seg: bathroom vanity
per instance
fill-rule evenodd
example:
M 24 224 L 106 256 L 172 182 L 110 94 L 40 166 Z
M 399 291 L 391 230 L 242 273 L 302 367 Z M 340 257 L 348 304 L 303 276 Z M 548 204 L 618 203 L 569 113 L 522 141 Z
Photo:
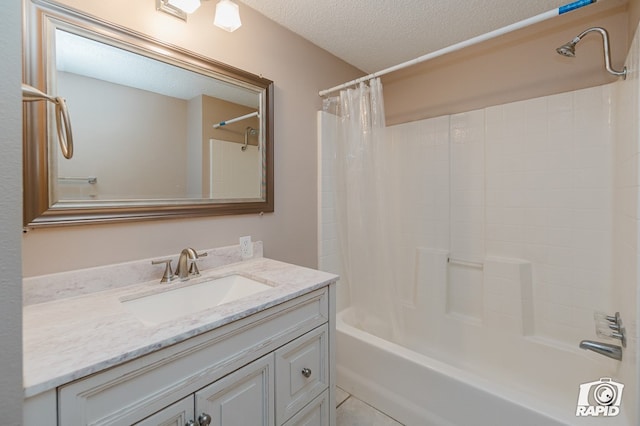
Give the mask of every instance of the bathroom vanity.
M 210 250 L 200 265 L 203 275 L 185 282 L 159 283 L 161 272 L 149 260 L 94 269 L 83 272 L 59 274 L 25 280 L 24 337 L 25 425 L 49 426 L 96 425 L 269 425 L 335 425 L 334 389 L 335 275 L 259 257 L 240 262 L 239 246 Z M 125 305 L 132 300 L 154 300 L 158 293 L 180 292 L 232 274 L 267 285 L 266 289 L 197 311 L 167 312 L 167 320 L 150 318 Z M 125 277 L 144 275 L 145 267 L 157 276 L 151 281 L 124 285 Z M 106 284 L 97 279 L 103 273 Z

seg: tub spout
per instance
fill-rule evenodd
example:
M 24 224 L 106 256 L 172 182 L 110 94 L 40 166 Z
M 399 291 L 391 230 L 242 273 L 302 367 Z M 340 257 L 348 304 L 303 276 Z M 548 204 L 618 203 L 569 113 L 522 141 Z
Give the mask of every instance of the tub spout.
M 584 340 L 580 342 L 579 348 L 583 349 L 590 350 L 613 359 L 620 361 L 622 360 L 622 349 L 620 346 L 611 344 L 588 340 Z

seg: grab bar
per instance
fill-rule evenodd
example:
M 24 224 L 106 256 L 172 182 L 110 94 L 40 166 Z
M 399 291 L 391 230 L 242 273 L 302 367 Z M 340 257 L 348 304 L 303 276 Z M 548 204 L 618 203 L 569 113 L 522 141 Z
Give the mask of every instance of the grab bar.
M 44 93 L 32 86 L 23 83 L 22 88 L 23 102 L 46 100 L 55 104 L 56 118 L 56 125 L 59 143 L 63 156 L 67 159 L 71 159 L 73 156 L 73 140 L 69 115 L 65 100 L 60 97 L 54 97 Z
M 251 113 L 241 116 L 227 120 L 219 122 L 220 123 L 213 124 L 213 128 L 216 129 L 224 126 L 230 124 L 246 119 L 253 117 L 259 117 L 259 115 L 258 111 L 256 111 Z
M 475 268 L 483 269 L 484 265 L 483 263 L 482 263 L 471 261 L 449 257 L 448 256 L 447 261 L 448 263 L 453 264 Z
M 75 182 L 92 184 L 96 184 L 98 180 L 97 177 L 93 176 L 88 176 L 90 177 L 58 177 L 58 181 L 61 182 Z

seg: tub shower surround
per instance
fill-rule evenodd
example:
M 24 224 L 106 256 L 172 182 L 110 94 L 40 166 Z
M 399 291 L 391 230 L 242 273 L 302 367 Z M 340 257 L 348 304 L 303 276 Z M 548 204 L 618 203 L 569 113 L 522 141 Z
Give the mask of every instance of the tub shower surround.
M 367 327 L 374 312 L 362 312 L 350 307 L 348 284 L 343 281 L 337 305 L 343 310 L 338 319 L 338 386 L 407 424 L 466 424 L 484 421 L 488 424 L 574 424 L 578 385 L 609 376 L 626 384 L 620 415 L 606 420 L 612 424 L 636 425 L 637 372 L 637 224 L 640 217 L 637 204 L 638 184 L 638 89 L 636 73 L 638 44 L 637 35 L 627 65 L 631 71 L 627 81 L 389 127 L 387 137 L 393 147 L 391 160 L 394 172 L 396 219 L 393 252 L 398 281 L 390 284 L 398 295 L 401 332 L 383 336 Z M 321 151 L 320 268 L 342 275 L 335 211 L 332 133 L 337 130 L 332 116 L 319 112 Z M 578 348 L 582 339 L 604 340 L 595 334 L 594 311 L 616 312 L 621 310 L 630 338 L 621 363 Z M 437 394 L 460 396 L 463 405 L 485 406 L 471 420 Z M 351 353 L 370 353 L 372 362 L 362 362 Z M 376 361 L 399 373 L 394 378 L 383 372 Z M 579 419 L 585 425 L 602 419 Z
M 151 265 L 151 259 L 40 277 L 25 279 L 24 350 L 25 424 L 56 425 L 56 408 L 63 424 L 82 424 L 98 420 L 118 423 L 137 421 L 187 395 L 189 399 L 209 384 L 242 367 L 264 363 L 265 385 L 276 382 L 275 390 L 265 391 L 271 405 L 274 391 L 287 395 L 286 384 L 290 380 L 274 379 L 274 362 L 279 363 L 278 374 L 286 373 L 289 353 L 312 364 L 300 384 L 297 377 L 291 379 L 297 386 L 294 400 L 285 406 L 267 409 L 280 425 L 293 416 L 300 421 L 312 414 L 329 422 L 336 410 L 327 403 L 334 393 L 329 347 L 333 348 L 335 275 L 268 259 L 262 257 L 262 244 L 258 241 L 254 246 L 254 258 L 242 260 L 239 246 L 205 250 L 207 256 L 198 261 L 202 275 L 184 282 L 160 283 L 164 267 Z M 187 286 L 231 274 L 239 274 L 267 285 L 270 289 L 234 301 L 158 323 L 145 324 L 120 302 Z M 126 394 L 133 391 L 125 405 L 109 400 L 110 393 Z M 199 355 L 202 351 L 217 351 L 221 358 Z M 143 379 L 150 374 L 157 376 L 150 382 Z M 190 371 L 185 365 L 203 370 Z M 95 387 L 94 380 L 105 380 Z M 193 411 L 193 401 L 187 404 Z
M 410 311 L 418 304 L 419 291 L 433 291 L 435 278 L 443 285 L 440 310 L 469 322 L 492 324 L 507 331 L 550 339 L 569 346 L 583 338 L 594 337 L 593 310 L 610 310 L 612 262 L 611 247 L 612 242 L 613 158 L 612 128 L 610 122 L 614 88 L 609 85 L 390 127 L 388 136 L 392 144 L 397 200 L 396 265 L 400 278 L 395 286 L 404 306 Z M 321 264 L 327 270 L 338 270 L 339 259 L 331 190 L 332 174 L 324 175 Z M 425 269 L 423 262 L 431 262 L 435 268 Z M 437 268 L 445 268 L 446 273 L 437 274 Z M 323 165 L 323 171 L 331 168 L 331 163 Z

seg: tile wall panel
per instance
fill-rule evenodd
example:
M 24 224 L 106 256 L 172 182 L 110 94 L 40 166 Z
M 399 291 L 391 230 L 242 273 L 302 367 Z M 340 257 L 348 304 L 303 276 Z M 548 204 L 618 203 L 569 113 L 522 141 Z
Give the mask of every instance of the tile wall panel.
M 416 248 L 449 250 L 451 255 L 477 260 L 490 256 L 518 259 L 532 263 L 533 333 L 573 345 L 579 340 L 593 336 L 593 310 L 614 310 L 612 299 L 614 227 L 614 203 L 617 209 L 616 241 L 629 248 L 628 265 L 637 265 L 638 175 L 637 117 L 630 119 L 630 143 L 619 147 L 614 160 L 614 123 L 617 87 L 612 84 L 458 114 L 390 127 L 389 132 L 394 172 L 391 177 L 396 199 L 390 208 L 397 209 L 396 232 L 391 243 L 396 247 L 400 298 L 411 305 L 415 297 Z M 335 226 L 331 228 L 335 215 L 328 191 L 322 190 L 322 257 L 329 264 L 336 262 L 338 249 Z M 332 171 L 323 163 L 323 188 L 330 184 Z M 636 266 L 622 267 L 626 276 L 637 273 Z M 618 180 L 630 183 L 614 189 L 614 168 Z M 636 95 L 626 103 L 638 102 Z M 485 297 L 485 304 L 496 305 Z M 331 152 L 324 157 L 331 161 Z
M 533 263 L 535 308 L 535 333 L 571 343 L 593 333 L 592 313 L 594 309 L 605 310 L 610 307 L 609 289 L 611 280 L 612 160 L 612 128 L 610 123 L 612 86 L 602 86 L 588 89 L 488 108 L 486 112 L 487 145 L 486 152 L 486 224 L 487 230 L 486 255 L 522 258 Z

